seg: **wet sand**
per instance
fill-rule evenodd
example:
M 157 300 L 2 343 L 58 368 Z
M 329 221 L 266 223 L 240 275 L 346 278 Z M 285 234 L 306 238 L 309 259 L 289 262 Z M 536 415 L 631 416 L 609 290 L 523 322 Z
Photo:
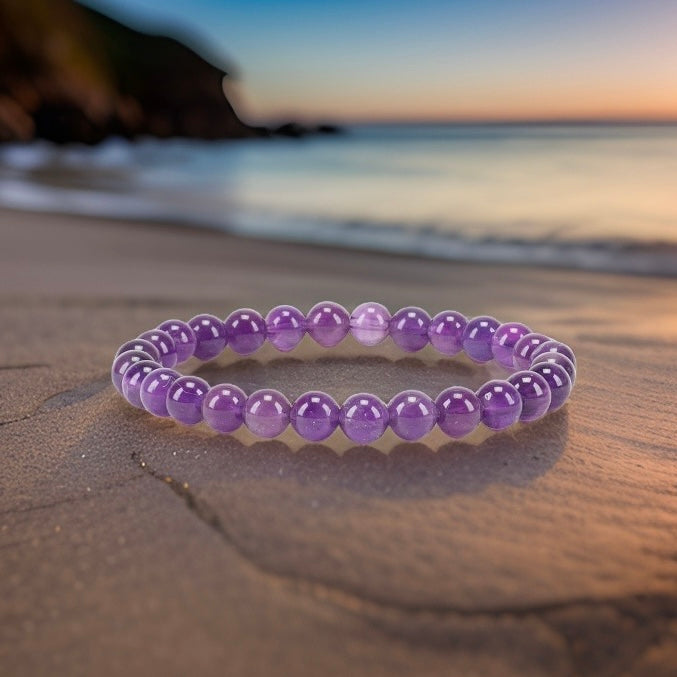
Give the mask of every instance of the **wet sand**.
M 0 371 L 0 672 L 9 675 L 514 675 L 670 675 L 677 663 L 677 526 L 675 390 L 677 280 L 511 267 L 469 265 L 247 240 L 196 229 L 0 211 L 0 309 L 2 320 Z M 408 304 L 516 319 L 571 344 L 578 354 L 579 374 L 572 400 L 564 409 L 532 425 L 455 443 L 438 436 L 411 445 L 389 436 L 373 448 L 350 448 L 338 435 L 321 445 L 303 445 L 291 432 L 274 441 L 256 442 L 245 434 L 219 437 L 201 426 L 188 430 L 125 406 L 108 381 L 111 356 L 120 343 L 170 317 L 188 318 L 200 311 L 224 315 L 243 304 L 263 310 L 285 301 L 306 309 L 325 297 L 352 306 L 365 299 L 379 300 L 393 309 Z M 475 386 L 489 373 L 462 360 L 443 361 L 430 350 L 405 358 L 387 345 L 369 352 L 347 345 L 322 353 L 307 340 L 286 358 L 268 350 L 240 362 L 225 357 L 213 366 L 190 362 L 186 368 L 212 380 L 232 380 L 250 391 L 270 384 L 294 396 L 314 386 L 340 397 L 366 388 L 386 397 L 407 386 L 435 393 L 452 381 Z

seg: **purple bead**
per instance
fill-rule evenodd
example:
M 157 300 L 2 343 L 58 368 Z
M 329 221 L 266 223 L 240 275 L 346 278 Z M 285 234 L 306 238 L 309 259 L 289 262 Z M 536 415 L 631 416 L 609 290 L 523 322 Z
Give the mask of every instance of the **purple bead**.
M 350 328 L 350 318 L 346 309 L 342 306 L 333 302 L 322 302 L 315 305 L 309 312 L 306 319 L 307 330 L 310 336 L 319 344 L 324 347 L 331 347 L 336 345 L 345 338 Z
M 266 324 L 261 314 L 254 310 L 249 308 L 242 308 L 233 312 L 224 320 L 224 324 L 228 340 L 229 347 L 235 352 L 242 355 L 252 354 L 262 346 L 265 341 L 266 335 Z
M 142 404 L 145 409 L 154 415 L 160 417 L 169 417 L 169 412 L 167 411 L 166 400 L 168 391 L 175 380 L 181 376 L 178 372 L 169 368 L 161 368 L 153 371 L 146 375 L 141 383 L 140 390 L 140 399 Z
M 266 317 L 266 327 L 267 337 L 270 343 L 278 350 L 282 352 L 286 352 L 290 351 L 298 345 L 305 335 L 306 327 L 306 321 L 305 317 L 301 311 L 294 307 L 289 305 L 280 305 L 270 310 Z
M 167 392 L 166 404 L 169 415 L 181 424 L 192 425 L 199 423 L 202 419 L 202 404 L 210 385 L 203 379 L 195 376 L 181 376 L 174 381 Z
M 550 340 L 549 337 L 539 333 L 532 332 L 525 335 L 517 341 L 514 348 L 513 359 L 514 367 L 521 370 L 529 368 L 533 354 L 540 345 Z
M 257 436 L 265 438 L 272 438 L 281 434 L 288 426 L 291 406 L 286 397 L 279 391 L 272 389 L 262 389 L 253 393 L 247 398 L 244 410 L 244 420 L 248 429 Z
M 374 346 L 382 342 L 388 335 L 391 316 L 387 308 L 380 303 L 372 302 L 366 302 L 356 307 L 350 317 L 350 331 L 357 342 L 366 346 Z
M 550 353 L 561 354 L 567 357 L 575 367 L 576 365 L 576 359 L 573 350 L 567 345 L 561 342 L 554 340 L 550 340 L 538 346 L 532 355 L 532 359 L 546 352 Z
M 202 406 L 202 412 L 205 422 L 213 429 L 222 433 L 228 433 L 236 430 L 242 425 L 244 408 L 247 397 L 243 390 L 233 384 L 220 384 L 211 388 L 205 396 Z
M 545 352 L 532 358 L 530 368 L 539 363 L 548 363 L 557 364 L 565 369 L 570 378 L 572 386 L 574 385 L 576 377 L 576 369 L 573 363 L 563 354 L 552 352 Z
M 518 421 L 522 410 L 522 401 L 516 388 L 509 381 L 499 380 L 491 380 L 476 391 L 481 404 L 481 420 L 488 427 L 494 430 L 501 430 L 510 426 Z
M 143 351 L 135 350 L 121 353 L 114 359 L 111 370 L 111 379 L 116 390 L 123 395 L 122 384 L 123 378 L 125 373 L 130 366 L 135 363 L 146 360 L 151 360 L 153 356 Z
M 171 336 L 165 331 L 158 329 L 152 329 L 139 335 L 138 339 L 144 339 L 149 341 L 156 347 L 160 354 L 160 361 L 163 367 L 172 367 L 176 365 L 177 361 L 177 354 L 175 345 Z
M 145 376 L 161 366 L 158 362 L 151 360 L 144 360 L 133 363 L 126 371 L 122 380 L 122 393 L 126 400 L 132 405 L 138 408 L 144 409 L 140 396 L 141 384 Z
M 435 424 L 438 416 L 436 405 L 430 397 L 421 391 L 413 390 L 406 390 L 395 395 L 388 404 L 389 423 L 394 432 L 403 439 L 410 441 L 419 439 L 431 431 Z
M 339 416 L 339 423 L 346 436 L 353 441 L 364 444 L 374 441 L 383 435 L 388 424 L 389 416 L 387 406 L 377 397 L 368 393 L 359 393 L 349 397 L 342 405 Z
M 188 323 L 175 319 L 170 319 L 159 325 L 158 328 L 165 331 L 171 336 L 174 341 L 177 353 L 177 363 L 183 363 L 193 356 L 197 342 L 196 336 L 193 330 Z
M 145 353 L 153 360 L 160 361 L 160 352 L 153 343 L 144 339 L 137 338 L 126 342 L 120 347 L 116 353 L 116 356 L 128 351 L 141 351 Z
M 458 353 L 462 350 L 462 341 L 463 333 L 468 322 L 466 317 L 459 312 L 449 311 L 443 311 L 434 316 L 428 328 L 428 335 L 430 343 L 441 353 L 447 355 L 454 355 Z
M 227 340 L 225 328 L 222 321 L 218 317 L 208 314 L 201 314 L 192 318 L 188 324 L 192 329 L 196 337 L 196 346 L 194 352 L 194 356 L 203 361 L 211 360 L 221 354 L 227 345 Z
M 468 323 L 463 333 L 463 348 L 468 356 L 474 361 L 480 363 L 484 363 L 493 359 L 492 346 L 493 336 L 500 324 L 496 319 L 490 316 L 478 316 L 471 319 Z
M 392 317 L 390 323 L 390 334 L 396 345 L 406 352 L 415 352 L 421 350 L 429 342 L 428 331 L 431 319 L 428 313 L 424 310 L 418 307 L 409 306 L 398 310 Z
M 546 362 L 541 362 L 532 366 L 530 370 L 542 376 L 545 380 L 550 388 L 551 394 L 551 399 L 549 411 L 554 411 L 560 408 L 566 401 L 571 391 L 571 381 L 565 369 L 559 365 Z
M 317 441 L 324 440 L 332 434 L 338 425 L 340 408 L 334 399 L 324 392 L 312 391 L 305 393 L 296 399 L 291 409 L 290 415 L 291 425 L 300 436 L 309 441 Z
M 436 399 L 436 404 L 438 412 L 438 424 L 441 430 L 452 438 L 460 438 L 474 431 L 479 426 L 481 415 L 481 407 L 479 399 L 475 393 L 467 388 L 459 386 L 453 386 L 440 393 Z
M 547 413 L 549 407 L 551 402 L 551 396 L 550 389 L 545 379 L 540 375 L 531 371 L 520 371 L 509 376 L 507 380 L 517 389 L 522 401 L 522 409 L 519 420 L 525 422 L 535 421 Z
M 514 322 L 509 322 L 500 325 L 496 330 L 492 338 L 492 342 L 491 347 L 493 356 L 498 363 L 510 370 L 514 369 L 513 357 L 515 344 L 525 335 L 531 333 L 531 329 L 522 323 Z

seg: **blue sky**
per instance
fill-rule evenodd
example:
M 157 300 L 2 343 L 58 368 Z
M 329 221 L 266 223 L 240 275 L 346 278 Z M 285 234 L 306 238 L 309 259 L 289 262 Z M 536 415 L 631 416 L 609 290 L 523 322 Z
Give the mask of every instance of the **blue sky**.
M 222 55 L 237 65 L 240 78 L 235 94 L 238 107 L 248 118 L 262 121 L 286 117 L 335 120 L 618 118 L 677 118 L 677 0 L 499 1 L 420 0 L 416 2 L 363 0 L 334 3 L 307 0 L 269 1 L 177 0 L 86 0 L 89 5 L 143 29 L 174 33 L 187 32 L 193 48 Z

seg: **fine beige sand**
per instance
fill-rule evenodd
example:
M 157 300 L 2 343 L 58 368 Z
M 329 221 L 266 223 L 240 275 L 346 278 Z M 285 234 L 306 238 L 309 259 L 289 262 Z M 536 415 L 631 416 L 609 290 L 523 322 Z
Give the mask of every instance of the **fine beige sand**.
M 382 676 L 674 675 L 677 668 L 677 450 L 676 445 L 677 281 L 514 267 L 467 265 L 253 241 L 195 229 L 0 211 L 0 455 L 0 674 L 10 676 L 207 675 Z M 215 435 L 201 426 L 191 429 L 153 418 L 122 403 L 109 382 L 110 359 L 119 344 L 168 317 L 188 318 L 200 311 L 224 315 L 243 304 L 263 310 L 285 301 L 305 309 L 325 297 L 352 306 L 365 299 L 380 300 L 393 309 L 408 304 L 516 319 L 572 344 L 580 360 L 573 400 L 563 409 L 533 425 L 455 443 L 435 435 L 414 445 L 386 436 L 375 448 L 352 448 L 335 435 L 325 445 L 303 445 L 291 432 L 274 442 Z M 491 373 L 461 360 L 444 361 L 429 351 L 405 358 L 388 346 L 361 352 L 349 343 L 332 352 L 320 352 L 307 341 L 285 358 L 266 350 L 250 359 L 186 367 L 213 380 L 233 380 L 248 391 L 270 384 L 294 396 L 314 386 L 338 397 L 367 388 L 386 398 L 402 387 L 421 387 L 434 394 L 452 381 L 475 386 Z

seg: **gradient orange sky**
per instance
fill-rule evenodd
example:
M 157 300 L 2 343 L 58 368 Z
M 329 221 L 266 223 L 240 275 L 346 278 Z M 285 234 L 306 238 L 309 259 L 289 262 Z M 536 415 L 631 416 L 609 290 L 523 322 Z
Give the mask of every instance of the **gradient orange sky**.
M 302 118 L 335 120 L 574 119 L 614 118 L 677 119 L 677 1 L 673 0 L 540 0 L 490 1 L 422 0 L 418 2 L 350 0 L 335 4 L 309 0 L 267 1 L 175 0 L 86 0 L 89 5 L 143 29 L 187 32 L 192 47 L 224 55 L 238 66 L 240 77 L 235 94 L 240 111 L 250 119 Z

